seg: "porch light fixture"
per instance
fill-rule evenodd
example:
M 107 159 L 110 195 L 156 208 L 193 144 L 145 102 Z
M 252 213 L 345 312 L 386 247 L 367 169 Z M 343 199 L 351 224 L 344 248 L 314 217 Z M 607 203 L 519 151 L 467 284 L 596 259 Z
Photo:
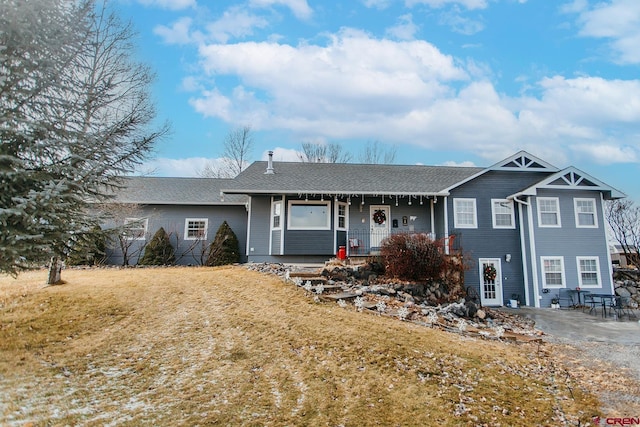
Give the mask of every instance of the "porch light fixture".
M 412 204 L 412 200 L 411 202 L 412 196 L 408 196 L 408 205 L 411 206 Z
M 361 198 L 361 205 L 364 205 L 365 204 L 364 199 L 364 195 L 362 195 Z
M 421 194 L 420 199 L 420 205 L 423 205 L 423 197 Z
M 324 201 L 324 197 L 322 193 L 321 196 L 321 201 Z
M 398 206 L 398 196 L 396 196 L 395 205 L 396 206 Z
M 505 256 L 505 260 L 508 264 L 511 260 L 511 254 L 507 253 Z
M 305 194 L 305 202 L 308 201 L 308 194 Z
M 347 200 L 348 205 L 351 205 L 351 199 L 349 196 Z

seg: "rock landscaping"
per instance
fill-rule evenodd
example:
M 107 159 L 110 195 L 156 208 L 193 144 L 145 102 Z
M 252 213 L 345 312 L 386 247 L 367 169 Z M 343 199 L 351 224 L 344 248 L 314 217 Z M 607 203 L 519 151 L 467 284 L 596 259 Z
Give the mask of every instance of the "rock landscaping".
M 488 339 L 511 340 L 517 342 L 541 341 L 542 332 L 535 330 L 533 321 L 508 312 L 479 306 L 479 301 L 448 294 L 444 286 L 437 284 L 426 285 L 399 281 L 382 276 L 383 267 L 374 262 L 357 265 L 347 265 L 337 261 L 330 261 L 324 267 L 310 268 L 274 263 L 248 264 L 248 269 L 264 273 L 277 275 L 305 292 L 316 301 L 337 303 L 344 308 L 382 316 L 388 316 L 426 326 Z
M 629 302 L 632 307 L 640 307 L 640 272 L 636 269 L 616 269 L 614 272 L 614 286 L 616 295 L 618 295 L 624 298 L 629 298 Z

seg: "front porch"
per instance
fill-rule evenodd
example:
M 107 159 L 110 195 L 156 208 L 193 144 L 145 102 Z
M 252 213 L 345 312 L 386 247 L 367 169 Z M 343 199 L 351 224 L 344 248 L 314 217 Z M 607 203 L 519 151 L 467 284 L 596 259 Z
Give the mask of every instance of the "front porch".
M 429 230 L 419 230 L 407 231 L 403 229 L 396 229 L 392 228 L 390 231 L 384 230 L 354 229 L 350 229 L 347 234 L 345 248 L 347 257 L 363 257 L 375 255 L 379 255 L 383 240 L 391 235 L 400 234 L 407 234 L 424 235 L 435 241 L 437 237 L 435 233 Z M 445 247 L 450 251 L 459 250 L 460 243 L 455 234 L 446 237 Z

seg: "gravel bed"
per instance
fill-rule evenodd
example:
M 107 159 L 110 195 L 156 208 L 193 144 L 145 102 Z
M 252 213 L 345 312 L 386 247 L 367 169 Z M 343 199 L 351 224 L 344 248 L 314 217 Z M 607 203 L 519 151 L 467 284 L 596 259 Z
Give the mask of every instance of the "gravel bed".
M 602 417 L 640 417 L 640 344 L 631 343 L 629 344 L 569 339 L 564 337 L 552 334 L 546 334 L 544 340 L 554 346 L 554 351 L 560 361 L 564 363 L 568 372 L 578 380 L 584 387 L 597 395 L 602 404 Z

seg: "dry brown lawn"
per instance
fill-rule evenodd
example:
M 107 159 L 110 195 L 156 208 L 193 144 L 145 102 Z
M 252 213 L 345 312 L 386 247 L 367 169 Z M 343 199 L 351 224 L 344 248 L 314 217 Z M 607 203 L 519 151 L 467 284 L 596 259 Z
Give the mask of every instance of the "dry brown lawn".
M 43 287 L 46 271 L 24 273 L 17 279 L 0 276 L 0 425 L 123 425 L 370 426 L 488 425 L 497 426 L 583 424 L 600 412 L 598 400 L 575 383 L 564 368 L 556 364 L 548 345 L 504 343 L 471 338 L 348 308 L 332 303 L 317 303 L 293 284 L 239 267 L 217 268 L 173 268 L 159 269 L 63 270 L 64 285 Z

